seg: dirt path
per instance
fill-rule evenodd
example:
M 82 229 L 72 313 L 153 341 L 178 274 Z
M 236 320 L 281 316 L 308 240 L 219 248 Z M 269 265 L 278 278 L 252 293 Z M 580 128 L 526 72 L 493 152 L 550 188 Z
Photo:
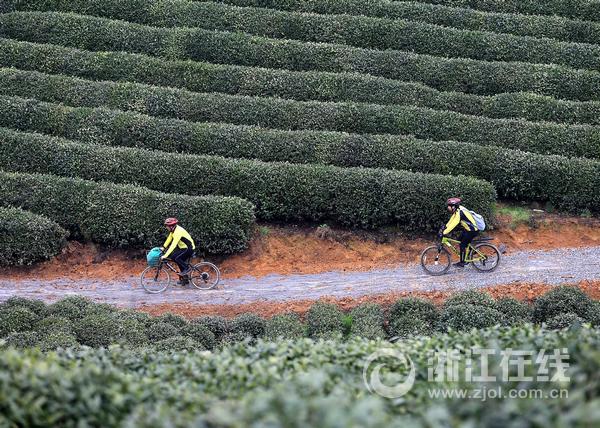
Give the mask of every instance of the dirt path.
M 218 264 L 224 277 L 228 279 L 235 279 L 250 275 L 258 277 L 269 275 L 321 274 L 332 271 L 355 272 L 390 269 L 400 265 L 417 262 L 422 249 L 432 244 L 432 236 L 417 237 L 389 231 L 368 232 L 340 230 L 323 227 L 273 226 L 260 226 L 248 250 L 242 253 L 223 258 L 210 259 Z M 86 280 L 111 282 L 116 278 L 138 275 L 146 266 L 144 251 L 105 250 L 90 243 L 82 244 L 72 240 L 63 253 L 52 260 L 29 267 L 0 268 L 0 281 L 22 281 L 34 278 L 51 282 L 58 279 Z M 506 248 L 509 255 L 521 251 L 554 250 L 560 248 L 576 248 L 600 246 L 600 219 L 590 219 L 544 214 L 544 217 L 527 224 L 512 225 L 510 218 L 503 220 L 501 227 L 489 233 L 497 246 Z
M 290 275 L 269 275 L 259 278 L 246 277 L 223 280 L 219 289 L 207 291 L 192 289 L 171 288 L 159 295 L 148 294 L 139 286 L 138 277 L 131 277 L 116 281 L 86 279 L 79 281 L 68 279 L 44 279 L 0 280 L 0 301 L 16 295 L 26 297 L 54 301 L 71 294 L 79 294 L 98 301 L 130 307 L 167 304 L 218 305 L 239 305 L 262 302 L 273 302 L 315 300 L 323 297 L 334 298 L 358 297 L 394 292 L 416 292 L 443 291 L 466 288 L 484 287 L 521 282 L 548 284 L 553 285 L 600 279 L 600 246 L 584 248 L 517 252 L 504 257 L 498 269 L 492 273 L 480 273 L 469 267 L 463 270 L 452 268 L 447 275 L 436 277 L 425 275 L 419 266 L 412 264 L 398 266 L 392 269 L 383 269 L 364 272 L 329 272 L 318 274 Z

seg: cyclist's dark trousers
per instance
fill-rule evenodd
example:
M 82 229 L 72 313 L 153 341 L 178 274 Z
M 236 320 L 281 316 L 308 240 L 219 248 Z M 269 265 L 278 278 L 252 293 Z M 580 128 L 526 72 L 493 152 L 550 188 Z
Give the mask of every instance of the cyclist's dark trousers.
M 460 237 L 460 262 L 464 262 L 466 258 L 466 250 L 469 245 L 473 240 L 479 233 L 478 231 L 469 231 L 463 230 Z
M 193 254 L 194 250 L 189 248 L 185 249 L 181 249 L 177 248 L 173 252 L 170 257 L 178 266 L 181 272 L 187 270 L 189 265 L 189 261 Z

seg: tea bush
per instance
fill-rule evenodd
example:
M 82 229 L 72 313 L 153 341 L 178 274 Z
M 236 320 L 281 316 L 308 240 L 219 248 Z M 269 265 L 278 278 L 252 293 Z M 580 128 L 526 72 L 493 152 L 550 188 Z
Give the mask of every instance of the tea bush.
M 330 338 L 344 333 L 344 316 L 340 309 L 335 305 L 322 302 L 317 302 L 312 305 L 306 315 L 306 320 L 308 328 L 307 332 L 309 337 L 317 339 L 322 338 Z
M 381 50 L 393 49 L 440 56 L 471 58 L 490 61 L 513 61 L 561 64 L 577 68 L 599 69 L 600 46 L 564 42 L 544 38 L 522 37 L 508 34 L 479 32 L 399 19 L 387 20 L 361 16 L 305 14 L 261 8 L 241 8 L 213 2 L 165 1 L 158 0 L 142 3 L 137 0 L 103 0 L 74 2 L 40 0 L 26 2 L 17 10 L 31 10 L 72 12 L 162 27 L 189 27 L 248 33 L 264 37 L 298 40 L 306 42 L 334 43 Z M 185 42 L 178 46 L 169 46 L 179 53 L 186 48 Z
M 11 265 L 15 266 L 30 265 L 37 262 L 49 259 L 57 255 L 66 244 L 67 232 L 55 222 L 45 217 L 17 208 L 0 208 L 0 251 L 0 265 L 7 266 Z
M 576 100 L 598 99 L 597 87 L 600 75 L 597 71 L 582 70 L 556 65 L 509 62 L 491 62 L 469 59 L 445 58 L 399 51 L 378 51 L 339 45 L 332 45 L 263 38 L 246 34 L 182 28 L 170 29 L 152 27 L 80 15 L 36 12 L 14 12 L 0 16 L 0 36 L 38 43 L 49 43 L 91 50 L 125 51 L 165 57 L 169 59 L 185 59 L 302 71 L 354 72 L 402 80 L 414 80 L 442 90 L 474 93 L 483 95 L 534 90 L 547 95 Z
M 164 218 L 175 215 L 185 223 L 187 228 L 198 240 L 200 251 L 205 250 L 212 253 L 230 253 L 240 251 L 247 247 L 254 224 L 253 208 L 250 203 L 238 198 L 208 196 L 200 197 L 166 194 L 134 186 L 99 183 L 78 179 L 35 174 L 18 174 L 0 171 L 0 205 L 14 205 L 47 217 L 69 231 L 72 237 L 84 238 L 113 247 L 151 247 L 165 238 L 161 228 Z M 98 165 L 89 165 L 90 168 L 98 169 Z
M 383 104 L 411 105 L 493 118 L 520 118 L 532 121 L 542 121 L 577 124 L 600 125 L 600 103 L 596 101 L 579 102 L 553 98 L 537 93 L 558 96 L 547 81 L 542 87 L 530 86 L 514 89 L 527 92 L 501 92 L 491 97 L 452 91 L 443 92 L 416 82 L 393 80 L 362 74 L 338 73 L 311 71 L 296 71 L 188 61 L 170 61 L 145 55 L 122 52 L 94 52 L 54 45 L 40 44 L 0 38 L 0 65 L 4 67 L 14 67 L 25 70 L 82 77 L 87 79 L 137 82 L 166 87 L 182 88 L 197 92 L 215 92 L 243 95 L 273 97 L 303 101 L 348 101 Z M 48 95 L 39 91 L 36 96 Z M 561 84 L 555 90 L 564 90 Z
M 49 173 L 70 177 L 75 176 L 88 179 L 141 184 L 156 190 L 194 195 L 211 194 L 239 196 L 255 203 L 258 217 L 264 220 L 305 221 L 331 220 L 346 226 L 373 228 L 385 225 L 396 224 L 406 229 L 433 230 L 447 217 L 439 203 L 450 194 L 459 195 L 475 210 L 490 220 L 496 192 L 489 183 L 469 177 L 459 176 L 455 177 L 365 168 L 343 168 L 321 165 L 304 165 L 255 161 L 152 151 L 134 148 L 116 148 L 78 143 L 29 134 L 13 135 L 13 144 L 0 144 L 0 167 L 15 171 Z M 214 216 L 230 214 L 224 208 L 242 208 L 248 201 L 204 198 L 192 199 L 184 195 L 158 195 L 145 189 L 78 181 L 67 181 L 87 190 L 91 185 L 111 196 L 110 203 L 103 201 L 101 206 L 92 206 L 103 222 L 89 216 L 82 220 L 95 228 L 130 238 L 129 245 L 152 238 L 157 242 L 161 223 L 167 206 L 147 208 L 142 204 L 132 205 L 135 200 L 123 197 L 123 204 L 136 213 L 124 219 L 120 210 L 117 225 L 107 219 L 118 206 L 116 192 L 140 194 L 149 199 L 154 197 L 163 203 L 193 201 L 206 210 L 202 213 L 185 206 L 189 211 L 178 216 L 201 245 L 208 245 L 203 236 L 239 238 L 243 235 L 245 245 L 249 237 L 248 228 L 234 211 L 232 218 L 242 224 L 230 224 L 236 229 L 222 229 L 231 223 Z M 149 225 L 156 225 L 151 236 L 134 235 L 135 225 L 139 224 L 148 232 Z M 170 174 L 173 164 L 178 164 L 179 180 L 173 181 Z M 74 211 L 90 213 L 84 197 L 76 199 L 85 205 Z M 7 193 L 2 187 L 12 190 L 6 181 L 0 184 L 0 197 Z M 241 242 L 212 241 L 213 247 Z M 207 230 L 193 227 L 195 222 L 206 225 Z M 61 203 L 61 214 L 66 215 L 67 207 Z M 118 225 L 127 229 L 113 231 Z M 5 142 L 11 138 L 3 133 Z M 197 216 L 216 214 L 212 217 Z

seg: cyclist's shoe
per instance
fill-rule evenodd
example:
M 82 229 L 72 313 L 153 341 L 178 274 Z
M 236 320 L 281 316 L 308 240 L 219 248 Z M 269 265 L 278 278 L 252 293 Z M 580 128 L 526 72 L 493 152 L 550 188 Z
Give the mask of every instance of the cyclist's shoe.
M 465 262 L 456 262 L 458 263 L 454 263 L 453 266 L 463 268 L 468 264 Z
M 189 280 L 186 278 L 184 279 L 180 279 L 182 280 L 177 281 L 176 285 L 181 286 L 185 286 L 189 284 Z

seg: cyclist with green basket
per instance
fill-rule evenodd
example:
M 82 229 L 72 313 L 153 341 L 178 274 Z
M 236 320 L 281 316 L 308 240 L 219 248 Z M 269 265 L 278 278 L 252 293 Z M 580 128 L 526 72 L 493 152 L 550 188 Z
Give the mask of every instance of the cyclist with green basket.
M 460 261 L 453 266 L 462 267 L 466 266 L 467 249 L 475 237 L 486 227 L 482 217 L 461 205 L 462 201 L 460 198 L 452 197 L 447 200 L 447 209 L 452 215 L 445 227 L 441 229 L 438 235 L 440 238 L 451 233 L 459 224 L 463 229 L 460 238 Z
M 180 285 L 186 285 L 190 282 L 187 277 L 190 271 L 189 261 L 193 255 L 196 247 L 193 239 L 189 233 L 184 228 L 178 224 L 178 219 L 174 218 L 167 218 L 164 223 L 165 227 L 169 230 L 169 234 L 161 248 L 162 254 L 161 261 L 169 258 L 179 266 L 181 279 L 178 283 Z

